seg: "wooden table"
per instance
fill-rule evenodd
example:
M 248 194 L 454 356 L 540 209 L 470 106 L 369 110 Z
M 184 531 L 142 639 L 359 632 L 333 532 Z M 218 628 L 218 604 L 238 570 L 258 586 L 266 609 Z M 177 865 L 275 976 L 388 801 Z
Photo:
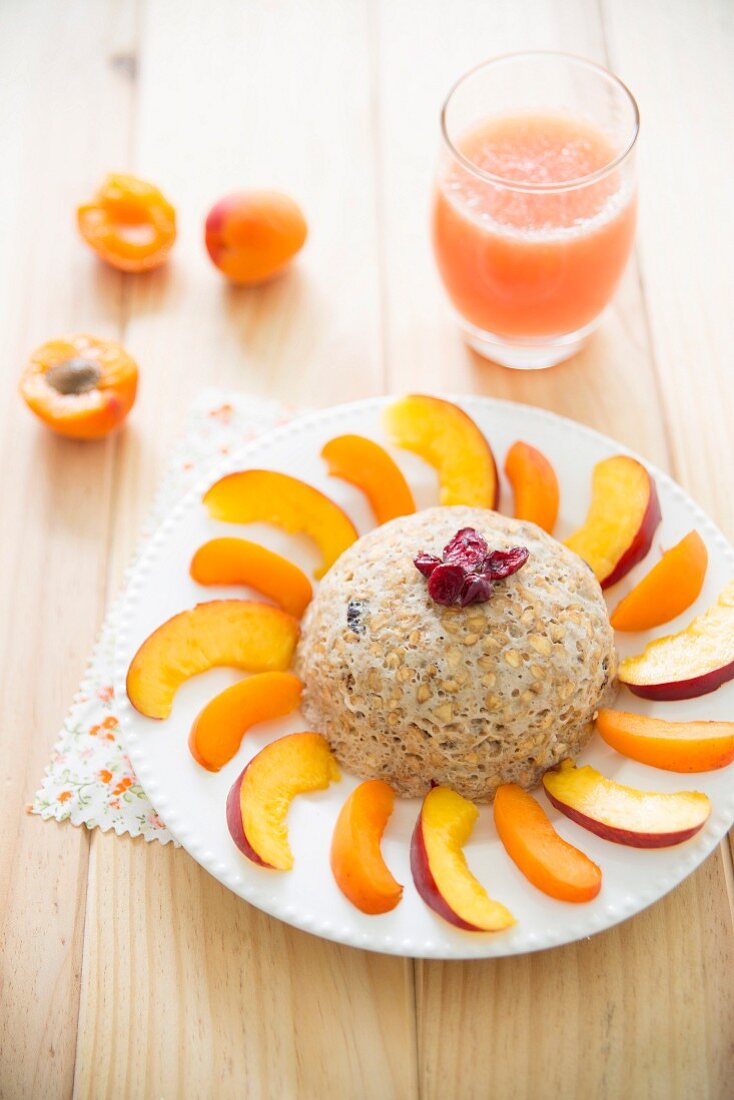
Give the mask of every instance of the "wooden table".
M 4 0 L 0 6 L 0 327 L 2 346 L 0 583 L 2 1000 L 0 1088 L 1 1097 L 263 1098 L 695 1098 L 732 1096 L 734 1009 L 731 852 L 724 844 L 680 888 L 639 916 L 586 942 L 521 958 L 460 964 L 385 958 L 323 942 L 260 914 L 216 883 L 182 851 L 43 822 L 25 815 L 62 717 L 192 394 L 208 382 L 312 405 L 408 388 L 489 393 L 547 407 L 595 426 L 665 467 L 734 535 L 731 474 L 734 467 L 734 222 L 731 213 L 734 24 L 729 0 L 495 0 L 64 0 Z M 643 204 L 636 256 L 609 318 L 584 355 L 551 371 L 527 376 L 485 364 L 462 347 L 437 283 L 425 229 L 440 102 L 455 76 L 485 56 L 525 47 L 557 47 L 610 64 L 637 93 L 644 121 L 639 156 Z M 81 446 L 51 437 L 26 413 L 13 389 L 29 350 L 50 336 L 76 329 L 121 339 L 141 364 L 142 390 L 129 426 L 117 439 Z M 204 213 L 221 193 L 246 185 L 279 186 L 299 197 L 308 214 L 312 237 L 295 271 L 255 292 L 226 288 L 210 266 L 201 243 Z M 99 266 L 75 236 L 73 210 L 107 170 L 127 167 L 159 183 L 178 208 L 181 235 L 172 264 L 149 277 L 125 278 Z

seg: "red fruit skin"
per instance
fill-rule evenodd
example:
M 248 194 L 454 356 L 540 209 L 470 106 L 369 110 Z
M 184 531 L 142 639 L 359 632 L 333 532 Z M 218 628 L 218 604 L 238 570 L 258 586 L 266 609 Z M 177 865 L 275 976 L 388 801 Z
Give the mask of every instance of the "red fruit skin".
M 273 869 L 271 865 L 265 862 L 252 847 L 247 839 L 243 829 L 240 805 L 240 789 L 249 763 L 243 770 L 230 789 L 226 803 L 226 818 L 229 831 L 232 838 L 237 847 L 253 862 L 261 866 Z
M 662 517 L 658 496 L 654 480 L 650 476 L 650 496 L 646 510 L 637 533 L 631 544 L 619 560 L 610 574 L 600 582 L 603 590 L 610 587 L 620 580 L 639 562 L 645 558 L 651 547 L 655 532 L 661 521 Z
M 633 684 L 620 680 L 631 692 L 640 697 L 660 701 L 675 701 L 698 697 L 713 692 L 724 683 L 734 678 L 734 661 L 720 668 L 686 680 L 645 685 Z
M 529 559 L 529 552 L 525 546 L 516 546 L 507 551 L 494 551 L 489 555 L 485 565 L 492 579 L 504 579 L 520 570 Z
M 430 577 L 435 568 L 442 563 L 440 558 L 434 555 L 429 554 L 425 552 L 421 552 L 414 560 L 414 564 L 420 573 L 427 578 Z
M 440 893 L 431 872 L 422 832 L 422 823 L 419 815 L 411 840 L 411 872 L 417 890 L 424 902 L 440 916 L 453 925 L 468 931 L 483 931 L 477 927 L 463 920 L 453 911 Z
M 644 834 L 611 826 L 589 817 L 555 798 L 545 787 L 546 795 L 553 806 L 570 819 L 603 839 L 616 843 L 637 848 L 657 848 L 674 846 L 691 838 L 702 828 L 705 822 L 686 831 L 660 834 Z
M 462 566 L 450 562 L 438 565 L 433 571 L 428 581 L 428 592 L 430 596 L 436 603 L 446 606 L 450 606 L 458 599 L 465 580 L 465 572 Z
M 463 528 L 458 531 L 444 548 L 443 553 L 443 559 L 445 563 L 456 564 L 472 570 L 482 563 L 489 552 L 489 548 L 484 537 L 472 528 Z

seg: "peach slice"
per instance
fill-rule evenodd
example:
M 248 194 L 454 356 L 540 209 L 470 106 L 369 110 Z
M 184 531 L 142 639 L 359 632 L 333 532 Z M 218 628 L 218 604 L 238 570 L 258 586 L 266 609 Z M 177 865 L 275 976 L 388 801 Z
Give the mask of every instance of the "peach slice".
M 378 444 L 367 438 L 357 435 L 344 435 L 335 438 L 326 443 L 321 452 L 321 456 L 327 463 L 330 475 L 342 478 L 364 492 L 370 504 L 376 520 L 380 525 L 392 519 L 415 512 L 415 505 L 412 493 L 401 471 L 388 453 Z
M 280 609 L 256 602 L 243 600 L 218 600 L 200 604 L 176 615 L 162 624 L 140 646 L 129 667 L 126 684 L 128 697 L 134 708 L 147 717 L 164 719 L 169 716 L 176 691 L 185 680 L 212 667 L 229 666 L 252 672 L 286 669 L 290 664 L 299 633 L 298 621 Z
M 210 540 L 198 548 L 191 561 L 190 576 L 198 583 L 204 585 L 246 585 L 278 603 L 285 611 L 297 618 L 301 617 L 312 597 L 312 587 L 307 577 L 298 567 L 280 555 L 248 540 L 234 537 L 223 537 Z
M 552 534 L 558 515 L 560 495 L 558 480 L 555 471 L 546 457 L 537 449 L 526 443 L 518 441 L 511 446 L 505 460 L 505 472 L 512 486 L 514 497 L 514 514 L 516 519 L 534 522 L 544 530 Z
M 498 787 L 493 805 L 495 825 L 499 836 L 509 856 L 531 883 L 544 893 L 559 900 L 577 903 L 590 901 L 600 892 L 602 880 L 601 870 L 586 855 L 559 836 L 541 806 L 531 795 L 516 784 L 505 784 Z
M 225 476 L 210 487 L 203 499 L 212 517 L 226 522 L 239 523 L 267 522 L 275 525 L 290 533 L 302 532 L 314 539 L 322 554 L 322 564 L 314 573 L 317 580 L 322 577 L 345 549 L 358 538 L 357 532 L 347 515 L 332 501 L 319 491 L 301 480 L 279 472 L 263 470 L 246 470 Z
M 217 771 L 235 755 L 247 730 L 255 724 L 287 715 L 299 706 L 302 687 L 301 681 L 291 672 L 274 671 L 258 673 L 238 682 L 221 692 L 208 702 L 195 718 L 189 737 L 189 747 L 193 758 L 207 770 Z
M 424 395 L 408 395 L 388 406 L 385 411 L 385 426 L 393 443 L 417 454 L 437 470 L 440 488 L 440 504 L 445 505 L 464 505 L 496 509 L 499 502 L 499 480 L 493 454 L 487 441 L 473 420 L 458 406 L 446 400 Z
M 490 898 L 468 867 L 462 846 L 468 841 L 479 813 L 475 805 L 448 788 L 436 786 L 425 796 L 411 842 L 411 868 L 416 888 L 427 905 L 451 924 L 468 931 L 500 931 L 514 925 L 515 919 L 504 905 Z
M 380 844 L 387 822 L 392 814 L 394 803 L 394 792 L 386 782 L 376 779 L 361 783 L 351 794 L 342 807 L 334 830 L 331 848 L 331 868 L 340 891 L 359 909 L 366 914 L 380 914 L 393 910 L 401 900 L 403 888 L 394 878 L 387 867 L 381 853 Z
M 288 839 L 286 818 L 292 800 L 298 794 L 326 789 L 332 782 L 341 779 L 338 767 L 325 738 L 317 732 L 302 732 L 285 736 L 269 744 L 253 757 L 230 789 L 226 806 L 227 824 L 234 843 L 254 863 L 277 870 L 290 870 L 294 862 Z
M 654 534 L 661 520 L 661 514 L 655 484 L 645 467 L 634 459 L 623 454 L 597 462 L 593 472 L 591 505 L 584 525 L 564 541 L 565 545 L 574 551 L 590 565 L 603 588 L 613 585 L 646 556 L 650 548 Z
M 669 721 L 601 707 L 597 716 L 597 728 L 603 739 L 613 748 L 630 759 L 665 770 L 686 773 L 707 771 L 722 768 L 734 761 L 734 723 L 711 721 Z
M 626 658 L 620 663 L 618 674 L 620 682 L 625 683 L 634 694 L 654 700 L 677 700 L 691 698 L 712 692 L 722 684 L 734 677 L 734 579 L 719 594 L 717 602 L 704 613 L 694 618 L 684 630 L 672 635 L 668 635 L 649 643 L 640 655 Z
M 588 765 L 580 768 L 567 759 L 557 768 L 546 773 L 543 778 L 543 785 L 552 804 L 572 820 L 604 839 L 633 847 L 654 848 L 676 845 L 690 838 L 703 827 L 711 811 L 710 801 L 705 794 L 697 792 L 660 793 L 642 791 L 613 782 Z
M 611 616 L 611 623 L 614 629 L 621 631 L 643 631 L 669 622 L 687 609 L 698 597 L 702 589 L 708 565 L 708 556 L 706 547 L 698 532 L 694 530 L 684 537 L 681 541 L 664 553 L 662 557 L 619 604 Z

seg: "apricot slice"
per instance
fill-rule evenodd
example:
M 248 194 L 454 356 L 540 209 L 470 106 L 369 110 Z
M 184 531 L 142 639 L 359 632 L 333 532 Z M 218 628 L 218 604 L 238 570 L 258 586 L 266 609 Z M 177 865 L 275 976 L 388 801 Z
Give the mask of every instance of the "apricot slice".
M 322 565 L 313 573 L 317 579 L 321 578 L 346 548 L 358 538 L 357 531 L 345 513 L 332 501 L 319 491 L 301 480 L 279 472 L 263 470 L 246 470 L 225 476 L 211 486 L 202 499 L 213 518 L 232 523 L 269 522 L 291 533 L 302 532 L 314 539 L 322 555 Z
M 708 771 L 724 767 L 734 761 L 734 723 L 711 721 L 670 721 L 601 707 L 596 720 L 597 728 L 603 739 L 614 749 L 633 760 L 664 770 L 687 773 Z
M 197 549 L 190 566 L 190 575 L 197 583 L 208 586 L 215 585 L 247 585 L 276 602 L 287 612 L 297 618 L 301 617 L 312 596 L 312 588 L 308 579 L 300 569 L 282 556 L 255 543 L 235 537 L 223 537 L 210 540 Z
M 208 702 L 195 718 L 189 737 L 189 747 L 193 758 L 207 770 L 217 771 L 236 754 L 247 731 L 255 724 L 284 716 L 299 707 L 302 685 L 298 677 L 289 672 L 273 671 L 257 673 L 225 689 Z
M 708 565 L 708 556 L 706 547 L 698 532 L 694 530 L 684 537 L 681 541 L 664 553 L 662 557 L 619 604 L 611 616 L 611 623 L 614 629 L 621 631 L 643 631 L 669 622 L 688 608 L 698 597 L 702 589 Z
M 387 867 L 381 853 L 380 844 L 387 822 L 392 814 L 394 803 L 394 792 L 386 782 L 376 779 L 361 783 L 350 795 L 341 809 L 334 831 L 331 848 L 331 868 L 340 891 L 361 911 L 368 914 L 381 914 L 394 909 L 401 900 L 403 888 L 394 878 Z
M 501 931 L 515 923 L 514 916 L 499 902 L 491 899 L 468 867 L 463 848 L 470 836 L 479 813 L 475 805 L 448 788 L 436 786 L 425 796 L 413 835 L 411 845 L 411 868 L 416 888 L 426 904 L 447 921 L 460 928 L 470 931 Z
M 505 472 L 511 484 L 514 496 L 514 518 L 535 523 L 547 532 L 552 534 L 558 515 L 560 495 L 558 480 L 555 472 L 548 459 L 538 450 L 525 442 L 517 441 L 510 447 L 505 460 Z
M 288 839 L 286 817 L 292 800 L 298 794 L 326 789 L 332 782 L 341 779 L 338 767 L 325 739 L 320 733 L 304 732 L 285 736 L 269 744 L 253 757 L 230 789 L 226 809 L 228 828 L 237 847 L 252 861 L 265 867 L 284 871 L 292 868 L 294 862 Z
M 115 268 L 127 272 L 144 272 L 158 267 L 165 262 L 176 238 L 176 221 L 174 209 L 157 187 L 131 174 L 108 174 L 91 202 L 80 206 L 77 212 L 78 227 L 83 238 L 103 260 Z
M 207 216 L 205 230 L 205 244 L 212 262 L 231 281 L 245 285 L 254 285 L 270 279 L 279 274 L 292 260 L 304 245 L 307 235 L 307 225 L 300 207 L 287 195 L 272 191 L 252 191 L 232 194 L 217 202 Z
M 654 481 L 642 464 L 629 456 L 619 455 L 601 461 L 594 467 L 592 485 L 592 499 L 587 517 L 582 527 L 565 540 L 565 545 L 574 551 L 590 565 L 603 588 L 609 587 L 618 581 L 648 554 L 655 531 L 662 519 Z
M 544 773 L 543 783 L 547 796 L 554 806 L 571 819 L 606 840 L 635 847 L 652 848 L 671 846 L 684 842 L 700 830 L 708 819 L 711 809 L 710 801 L 705 794 L 697 792 L 662 793 L 642 791 L 610 781 L 589 765 L 577 769 L 572 761 L 566 760 L 558 768 Z
M 509 856 L 531 883 L 547 895 L 563 901 L 580 903 L 592 900 L 600 891 L 602 879 L 601 870 L 586 855 L 559 836 L 539 803 L 528 793 L 516 784 L 504 784 L 497 789 L 493 806 L 495 822 L 498 834 Z
M 675 634 L 662 637 L 648 644 L 640 655 L 625 658 L 620 664 L 618 674 L 620 682 L 625 683 L 634 694 L 656 700 L 674 700 L 692 698 L 714 691 L 722 684 L 734 677 L 734 579 L 721 592 L 716 603 L 704 613 L 694 618 L 685 629 Z
M 389 405 L 385 411 L 385 425 L 393 444 L 416 453 L 438 471 L 441 505 L 464 505 L 496 509 L 499 501 L 499 482 L 494 456 L 487 441 L 474 421 L 458 406 L 446 400 L 426 395 L 408 395 Z
M 380 525 L 392 519 L 415 512 L 415 505 L 412 493 L 400 469 L 386 451 L 378 444 L 367 438 L 357 435 L 345 435 L 329 440 L 320 453 L 328 465 L 330 475 L 342 478 L 363 491 L 367 497 L 377 522 Z
M 170 714 L 176 691 L 185 680 L 213 667 L 230 666 L 252 672 L 287 669 L 290 664 L 299 633 L 298 621 L 279 609 L 262 603 L 243 600 L 218 600 L 199 604 L 172 617 L 155 630 L 140 646 L 129 667 L 126 686 L 129 700 L 139 712 L 150 718 L 165 719 Z
M 21 378 L 20 392 L 28 406 L 48 426 L 60 435 L 77 439 L 94 439 L 102 437 L 121 425 L 135 402 L 138 377 L 137 365 L 120 344 L 83 334 L 77 334 L 46 342 L 33 352 Z

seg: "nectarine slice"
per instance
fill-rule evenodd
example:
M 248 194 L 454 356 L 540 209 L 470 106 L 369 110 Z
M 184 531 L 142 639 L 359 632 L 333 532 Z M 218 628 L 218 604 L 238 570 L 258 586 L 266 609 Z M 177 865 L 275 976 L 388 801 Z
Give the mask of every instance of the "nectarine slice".
M 278 603 L 283 609 L 296 618 L 300 618 L 312 597 L 312 587 L 307 577 L 298 567 L 280 555 L 258 544 L 237 537 L 223 537 L 210 540 L 198 548 L 191 561 L 190 574 L 197 583 L 208 586 L 217 585 L 245 585 L 252 588 Z
M 252 672 L 284 669 L 289 667 L 299 633 L 298 621 L 280 609 L 257 602 L 241 600 L 219 600 L 199 604 L 167 620 L 144 641 L 133 658 L 127 674 L 127 694 L 134 708 L 147 717 L 164 719 L 169 716 L 176 691 L 185 680 L 212 667 L 229 666 Z
M 516 784 L 504 784 L 497 789 L 493 805 L 495 825 L 499 836 L 509 856 L 531 883 L 544 893 L 559 900 L 577 903 L 590 901 L 600 892 L 602 879 L 601 870 L 586 855 L 559 836 L 540 805 L 531 795 Z
M 577 767 L 569 760 L 543 775 L 543 784 L 549 799 L 554 806 L 571 819 L 602 838 L 618 843 L 641 848 L 654 848 L 676 845 L 690 838 L 702 828 L 710 814 L 711 805 L 707 795 L 697 792 L 662 793 L 641 791 L 607 779 L 591 766 Z
M 713 691 L 734 676 L 734 579 L 721 592 L 716 603 L 704 613 L 694 618 L 685 629 L 675 634 L 665 636 L 648 644 L 640 655 L 625 658 L 619 665 L 619 680 L 624 683 L 637 695 L 656 700 L 675 700 L 696 697 Z
M 331 782 L 340 780 L 338 766 L 325 739 L 320 733 L 304 732 L 285 736 L 269 744 L 253 757 L 233 785 L 228 795 L 226 811 L 229 831 L 237 847 L 255 863 L 278 870 L 290 870 L 294 862 L 288 839 L 286 817 L 292 800 L 298 794 L 326 789 Z
M 675 722 L 602 707 L 597 715 L 597 728 L 603 739 L 614 749 L 631 759 L 664 770 L 689 773 L 720 769 L 734 761 L 734 723 L 711 721 Z
M 394 803 L 394 791 L 385 781 L 377 779 L 361 783 L 349 796 L 341 809 L 333 834 L 331 849 L 331 868 L 340 891 L 359 909 L 366 914 L 381 914 L 394 909 L 401 900 L 403 889 L 390 872 L 381 853 L 380 844 L 387 822 L 392 814 Z
M 369 439 L 358 435 L 344 435 L 335 438 L 326 443 L 321 453 L 328 466 L 330 475 L 342 478 L 363 491 L 367 498 L 378 524 L 382 524 L 394 518 L 416 512 L 412 493 L 401 471 L 388 453 L 380 445 Z
M 499 501 L 499 480 L 492 450 L 476 423 L 458 406 L 446 400 L 426 395 L 408 395 L 389 405 L 385 411 L 385 426 L 393 443 L 417 454 L 438 471 L 441 505 L 464 505 L 496 509 Z
M 623 632 L 647 630 L 671 621 L 693 604 L 701 592 L 707 570 L 708 558 L 706 547 L 698 532 L 693 530 L 674 546 L 664 553 L 662 557 L 619 604 L 610 619 L 613 628 Z
M 552 534 L 558 515 L 560 495 L 558 480 L 555 471 L 546 457 L 537 449 L 526 443 L 518 441 L 511 446 L 505 460 L 505 472 L 512 486 L 514 497 L 514 515 L 516 519 L 534 522 L 544 530 Z
M 348 546 L 358 538 L 357 532 L 347 515 L 331 500 L 315 488 L 298 479 L 279 472 L 263 470 L 247 470 L 224 476 L 205 493 L 203 500 L 213 518 L 232 523 L 268 522 L 290 533 L 302 532 L 314 539 L 322 554 L 322 564 L 314 573 L 319 580 Z
M 619 455 L 597 462 L 593 472 L 591 505 L 584 524 L 565 541 L 565 545 L 574 551 L 591 566 L 603 589 L 617 582 L 648 554 L 655 531 L 662 519 L 654 481 L 642 464 L 629 456 Z
M 448 788 L 437 786 L 426 795 L 413 835 L 411 845 L 411 868 L 416 888 L 427 905 L 451 924 L 469 931 L 500 931 L 515 924 L 514 918 L 507 908 L 499 902 L 491 899 L 469 869 L 463 850 L 479 814 L 475 805 Z
M 246 732 L 255 724 L 287 715 L 299 706 L 302 687 L 301 681 L 291 672 L 274 671 L 258 673 L 238 682 L 221 692 L 208 702 L 195 718 L 189 737 L 189 748 L 195 760 L 209 771 L 217 771 L 235 755 Z

